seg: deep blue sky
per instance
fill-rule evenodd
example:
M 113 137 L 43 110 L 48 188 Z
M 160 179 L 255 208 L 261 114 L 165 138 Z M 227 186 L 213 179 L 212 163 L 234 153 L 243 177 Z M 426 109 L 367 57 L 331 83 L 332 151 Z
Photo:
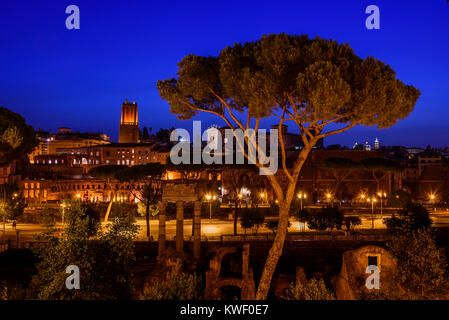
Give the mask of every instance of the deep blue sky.
M 80 1 L 33 1 L 1 0 L 0 5 L 0 104 L 23 115 L 29 123 L 38 128 L 54 131 L 61 126 L 69 126 L 75 130 L 103 131 L 117 141 L 121 102 L 126 98 L 137 101 L 139 105 L 139 122 L 154 129 L 173 126 L 191 128 L 191 122 L 181 122 L 169 113 L 169 107 L 158 95 L 155 82 L 175 75 L 178 61 L 187 54 L 216 55 L 222 48 L 235 42 L 256 40 L 263 34 L 284 32 L 331 38 L 343 43 L 349 43 L 360 57 L 370 55 L 389 63 L 397 72 L 398 78 L 420 89 L 422 94 L 412 114 L 388 130 L 362 127 L 326 140 L 326 144 L 335 143 L 350 145 L 379 137 L 382 144 L 417 146 L 449 146 L 449 4 L 444 0 L 398 1 L 394 0 L 346 1 L 324 0 L 302 1 L 263 0 L 189 1 Z M 67 30 L 65 26 L 65 7 L 71 4 L 79 5 L 81 15 L 81 30 Z M 367 30 L 365 26 L 365 7 L 372 3 L 380 7 L 381 30 Z M 202 117 L 207 125 L 214 123 L 214 119 Z

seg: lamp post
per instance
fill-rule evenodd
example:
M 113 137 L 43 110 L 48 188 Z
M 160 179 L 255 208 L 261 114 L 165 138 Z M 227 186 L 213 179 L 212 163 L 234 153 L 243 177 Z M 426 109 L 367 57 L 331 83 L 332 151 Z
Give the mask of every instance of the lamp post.
M 329 204 L 330 204 L 332 196 L 330 193 L 327 193 L 326 196 L 327 199 Z
M 430 194 L 429 198 L 430 198 L 432 206 L 432 210 L 435 211 L 435 204 L 434 206 L 435 202 L 435 198 L 436 198 L 435 194 L 431 193 L 433 194 Z
M 376 199 L 374 196 L 369 200 L 371 201 L 372 209 L 372 228 L 374 231 L 374 205 L 376 201 Z
M 209 202 L 210 212 L 210 218 L 211 220 L 212 212 L 212 199 L 215 200 L 216 198 L 216 197 L 214 194 L 213 196 L 210 194 L 206 194 L 206 198 Z
M 260 197 L 262 201 L 262 203 L 265 203 L 265 199 L 266 195 L 264 192 L 261 192 L 260 195 Z
M 379 196 L 380 200 L 380 207 L 381 219 L 383 215 L 383 198 L 386 198 L 387 194 L 384 192 L 378 192 L 377 195 Z
M 308 196 L 304 193 L 300 192 L 298 195 L 298 197 L 300 200 L 300 207 L 302 211 L 303 209 L 303 199 L 306 199 L 307 197 Z

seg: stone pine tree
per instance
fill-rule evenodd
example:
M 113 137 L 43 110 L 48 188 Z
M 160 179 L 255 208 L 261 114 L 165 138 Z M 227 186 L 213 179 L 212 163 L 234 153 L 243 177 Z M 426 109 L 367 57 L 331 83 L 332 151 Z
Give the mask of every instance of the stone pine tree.
M 107 222 L 109 217 L 113 202 L 113 199 L 116 193 L 114 189 L 113 182 L 116 178 L 116 174 L 122 170 L 128 168 L 127 166 L 117 165 L 104 165 L 96 167 L 89 169 L 88 174 L 96 178 L 103 179 L 106 181 L 106 184 L 111 191 L 110 194 L 109 204 L 106 212 L 104 221 Z
M 152 206 L 156 206 L 162 197 L 162 193 L 163 183 L 162 178 L 165 172 L 165 167 L 159 163 L 149 163 L 145 165 L 136 165 L 117 172 L 114 176 L 120 181 L 127 181 L 137 183 L 143 183 L 143 186 L 136 191 L 132 190 L 130 191 L 145 207 L 146 231 L 147 237 L 150 241 L 150 210 Z
M 400 172 L 404 170 L 401 165 L 395 161 L 389 159 L 381 158 L 364 158 L 361 162 L 364 168 L 370 172 L 372 176 L 376 183 L 376 191 L 380 191 L 380 186 L 382 181 L 386 178 L 389 173 L 396 172 Z
M 330 157 L 323 160 L 319 163 L 319 166 L 327 170 L 332 174 L 335 179 L 334 193 L 338 197 L 339 186 L 349 177 L 352 173 L 360 168 L 360 164 L 357 162 L 347 158 L 334 157 Z
M 272 174 L 267 176 L 279 202 L 279 225 L 258 286 L 256 299 L 266 299 L 272 277 L 283 248 L 287 230 L 289 211 L 295 192 L 301 169 L 308 155 L 319 139 L 346 131 L 357 125 L 389 127 L 410 114 L 420 94 L 418 90 L 396 79 L 395 71 L 383 62 L 371 57 L 363 59 L 357 56 L 347 44 L 340 44 L 335 41 L 318 38 L 310 39 L 305 35 L 271 34 L 253 42 L 237 43 L 222 50 L 217 57 L 211 56 L 205 57 L 191 54 L 183 58 L 178 67 L 177 77 L 157 82 L 160 95 L 170 106 L 170 111 L 180 119 L 187 120 L 202 112 L 214 115 L 221 119 L 232 129 L 258 129 L 262 118 L 276 118 L 280 127 L 287 122 L 294 123 L 298 127 L 304 145 L 291 166 L 287 166 L 287 159 L 281 131 L 279 135 L 282 173 L 289 183 L 281 184 L 281 174 Z M 250 139 L 245 139 L 245 144 L 254 144 Z M 264 164 L 257 162 L 257 166 L 263 170 Z

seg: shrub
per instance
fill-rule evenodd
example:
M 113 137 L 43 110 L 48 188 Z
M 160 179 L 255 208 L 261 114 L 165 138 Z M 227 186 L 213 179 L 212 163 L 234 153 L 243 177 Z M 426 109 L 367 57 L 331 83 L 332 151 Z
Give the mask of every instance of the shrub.
M 242 228 L 246 229 L 245 230 L 245 234 L 247 229 L 255 228 L 256 233 L 257 235 L 258 228 L 264 223 L 265 219 L 265 217 L 263 211 L 258 208 L 244 208 L 241 212 L 241 217 L 240 219 Z
M 362 224 L 360 223 L 362 223 L 360 218 L 356 216 L 347 216 L 349 217 L 344 217 L 343 222 L 343 223 L 345 226 L 347 231 L 351 232 L 354 231 L 355 227 Z
M 429 298 L 434 295 L 437 295 L 443 292 L 447 282 L 445 278 L 447 265 L 446 257 L 437 246 L 429 231 L 421 230 L 410 233 L 404 233 L 394 236 L 387 244 L 388 248 L 392 255 L 396 257 L 398 262 L 397 275 L 401 286 L 407 290 L 410 296 L 418 295 L 421 298 Z
M 287 290 L 284 299 L 291 300 L 334 300 L 335 296 L 333 292 L 327 288 L 323 280 L 311 279 L 304 286 L 300 283 L 296 285 L 291 284 Z
M 191 275 L 181 271 L 181 264 L 179 260 L 175 265 L 166 275 L 163 281 L 159 281 L 155 283 L 143 292 L 140 300 L 197 300 L 201 298 L 203 289 L 202 286 L 202 278 L 195 274 Z
M 332 232 L 333 228 L 341 229 L 342 224 L 344 215 L 339 209 L 338 207 L 327 206 L 315 214 L 311 214 L 308 219 L 307 222 L 310 229 L 323 231 L 329 229 L 330 232 Z
M 265 227 L 273 232 L 273 234 L 275 234 L 277 230 L 279 222 L 278 218 L 273 220 L 269 220 L 265 222 Z M 288 221 L 288 227 L 292 226 L 291 225 L 290 221 Z

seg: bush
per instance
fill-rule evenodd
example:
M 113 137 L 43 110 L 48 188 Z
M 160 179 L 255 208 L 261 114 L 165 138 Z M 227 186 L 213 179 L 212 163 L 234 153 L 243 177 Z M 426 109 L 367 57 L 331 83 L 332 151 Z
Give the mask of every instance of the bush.
M 400 213 L 400 217 L 396 217 L 395 215 L 388 219 L 384 219 L 385 224 L 391 233 L 395 233 L 407 230 L 411 231 L 415 231 L 430 228 L 431 224 L 431 220 L 428 211 L 422 205 L 409 203 Z
M 349 217 L 344 217 L 343 222 L 343 223 L 345 226 L 347 231 L 351 232 L 354 231 L 355 227 L 362 224 L 360 223 L 362 223 L 360 218 L 356 216 L 347 216 Z
M 398 279 L 402 287 L 406 289 L 409 295 L 413 298 L 417 296 L 422 299 L 425 298 L 430 298 L 443 292 L 447 282 L 445 278 L 446 274 L 447 262 L 445 256 L 436 245 L 429 231 L 421 230 L 410 233 L 404 233 L 394 236 L 387 244 L 388 248 L 392 255 L 396 257 L 398 262 Z
M 245 234 L 247 229 L 255 228 L 256 233 L 257 235 L 258 228 L 262 225 L 263 225 L 265 218 L 263 211 L 258 208 L 243 208 L 241 211 L 241 215 L 240 219 L 242 228 L 246 229 L 245 230 Z
M 284 299 L 289 300 L 334 300 L 335 296 L 333 292 L 327 288 L 323 280 L 310 279 L 306 285 L 299 284 L 295 285 L 291 284 L 287 290 Z
M 194 274 L 192 275 L 182 272 L 180 260 L 175 265 L 166 275 L 164 280 L 156 282 L 143 293 L 140 300 L 197 300 L 201 298 L 203 289 L 202 284 L 202 278 Z
M 273 232 L 273 234 L 275 234 L 277 230 L 279 222 L 278 218 L 273 220 L 269 220 L 266 222 L 265 223 L 265 227 Z M 288 221 L 288 226 L 286 227 L 290 227 L 291 225 L 290 221 Z
M 310 229 L 323 231 L 329 229 L 330 232 L 332 232 L 333 228 L 341 229 L 342 224 L 344 216 L 342 212 L 340 211 L 338 207 L 327 206 L 315 214 L 311 214 L 307 220 L 308 225 Z

